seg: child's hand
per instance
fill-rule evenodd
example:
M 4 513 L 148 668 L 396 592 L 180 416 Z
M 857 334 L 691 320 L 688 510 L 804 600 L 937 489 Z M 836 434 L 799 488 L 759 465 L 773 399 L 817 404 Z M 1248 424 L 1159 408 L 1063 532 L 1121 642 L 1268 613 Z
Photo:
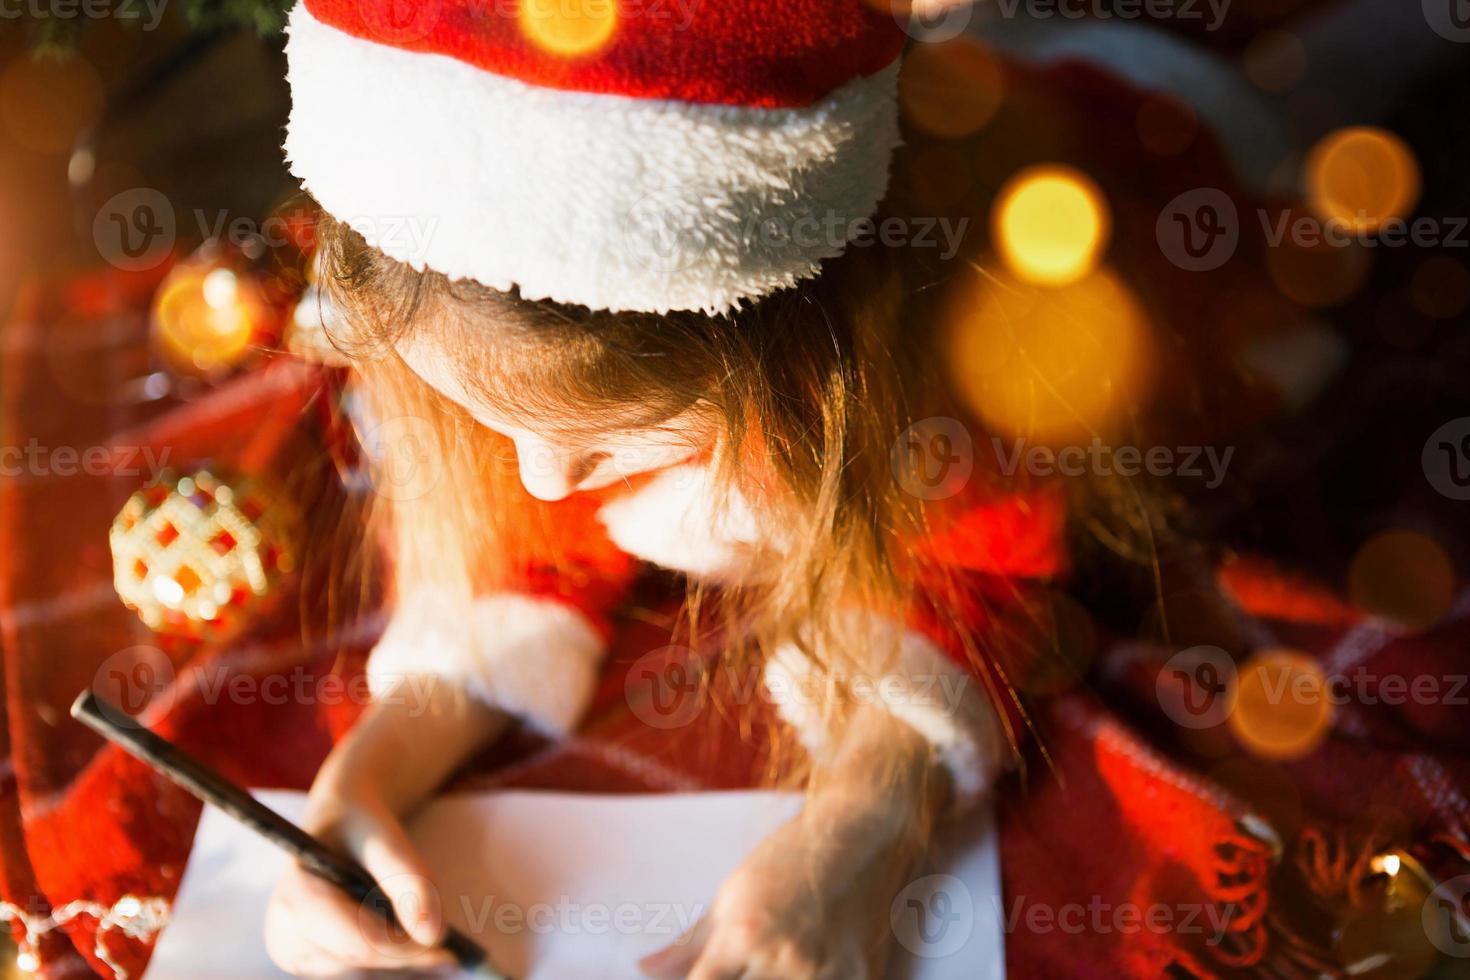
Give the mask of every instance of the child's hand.
M 836 826 L 821 817 L 826 808 L 818 804 L 768 837 L 724 882 L 708 915 L 677 943 L 641 961 L 640 966 L 651 977 L 702 980 L 747 976 L 771 980 L 850 980 L 879 976 L 888 950 L 888 911 L 913 854 L 895 843 L 884 822 L 854 818 Z
M 447 684 L 436 684 L 417 694 L 391 697 L 372 704 L 326 760 L 312 788 L 305 829 L 360 861 L 390 899 L 408 934 L 390 928 L 375 910 L 363 908 L 336 888 L 293 866 L 278 884 L 267 910 L 265 936 L 270 957 L 283 969 L 298 976 L 330 976 L 361 969 L 397 969 L 418 976 L 453 963 L 449 953 L 434 948 L 446 930 L 439 897 L 404 830 L 401 815 L 412 812 L 464 758 L 494 738 L 506 723 L 504 715 L 482 706 Z
M 453 957 L 436 947 L 445 929 L 437 894 L 395 814 L 373 799 L 333 800 L 331 816 L 309 819 L 308 827 L 315 835 L 351 855 L 368 869 L 390 900 L 406 931 L 389 926 L 383 916 L 350 898 L 338 888 L 293 865 L 277 884 L 266 912 L 265 942 L 272 960 L 284 971 L 303 977 L 334 976 L 355 970 L 412 970 L 414 975 L 453 967 Z
M 866 859 L 868 844 L 849 835 L 843 847 L 837 849 L 810 820 L 798 818 L 765 840 L 723 884 L 708 915 L 676 943 L 640 961 L 640 969 L 653 978 L 703 980 L 756 976 L 764 980 L 859 980 L 880 976 L 887 947 L 887 914 L 898 885 L 898 877 Z
M 918 861 L 948 787 L 945 778 L 932 765 L 928 744 L 918 734 L 879 708 L 858 715 L 834 761 L 824 770 L 801 814 L 764 840 L 722 885 L 707 916 L 674 944 L 641 960 L 639 966 L 651 978 L 698 980 L 870 980 L 883 975 L 893 936 L 889 916 L 892 902 Z

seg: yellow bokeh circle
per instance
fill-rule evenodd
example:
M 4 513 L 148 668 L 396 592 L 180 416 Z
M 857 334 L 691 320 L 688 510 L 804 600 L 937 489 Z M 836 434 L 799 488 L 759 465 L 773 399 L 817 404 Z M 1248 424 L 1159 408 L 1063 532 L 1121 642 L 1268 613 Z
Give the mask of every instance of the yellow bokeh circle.
M 617 0 L 521 0 L 519 20 L 522 31 L 533 44 L 553 54 L 566 57 L 583 56 L 599 50 L 609 42 L 618 24 Z
M 1010 270 L 1025 280 L 1044 285 L 1062 285 L 1080 280 L 1094 269 L 1111 233 L 1111 216 L 1105 197 L 1093 180 L 1073 168 L 1044 164 L 1021 171 L 1002 187 L 992 211 L 992 229 L 996 248 Z
M 979 269 L 962 284 L 946 314 L 946 360 L 957 396 L 999 435 L 1052 443 L 1082 441 L 1116 430 L 1146 393 L 1151 373 L 1152 331 L 1140 301 L 1122 281 L 1105 268 L 1063 287 L 1042 287 L 1022 280 L 996 264 Z
M 151 329 L 155 349 L 174 371 L 194 375 L 208 375 L 233 368 L 251 354 L 271 320 L 271 310 L 258 285 L 246 275 L 232 269 L 200 261 L 183 262 L 163 281 L 154 301 Z

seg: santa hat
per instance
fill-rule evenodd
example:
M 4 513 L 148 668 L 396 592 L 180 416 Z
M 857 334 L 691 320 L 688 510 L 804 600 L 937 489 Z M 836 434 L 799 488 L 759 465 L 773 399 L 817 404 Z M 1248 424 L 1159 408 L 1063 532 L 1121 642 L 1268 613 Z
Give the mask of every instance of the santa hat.
M 894 20 L 856 0 L 303 0 L 291 14 L 288 52 L 293 104 L 285 147 L 293 171 L 324 208 L 396 260 L 523 295 L 612 311 L 722 313 L 813 276 L 823 260 L 838 255 L 885 194 L 890 158 L 898 140 L 895 73 L 904 35 Z

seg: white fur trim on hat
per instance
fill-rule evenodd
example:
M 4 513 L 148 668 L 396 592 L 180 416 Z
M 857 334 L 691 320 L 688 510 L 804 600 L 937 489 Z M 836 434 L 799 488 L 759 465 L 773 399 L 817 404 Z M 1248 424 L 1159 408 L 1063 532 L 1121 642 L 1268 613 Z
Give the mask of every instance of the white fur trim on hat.
M 954 808 L 967 809 L 985 796 L 1010 756 L 995 711 L 972 675 L 950 659 L 935 643 L 919 633 L 904 630 L 897 640 L 899 654 L 896 665 L 876 676 L 842 678 L 850 697 L 878 704 L 926 738 L 951 779 Z M 831 734 L 813 694 L 829 687 L 817 679 L 812 661 L 794 645 L 780 647 L 767 662 L 764 678 L 766 688 L 781 717 L 795 728 L 800 739 L 815 760 L 822 761 L 832 753 Z M 897 626 L 868 616 L 868 627 L 890 639 Z
M 838 255 L 873 214 L 886 190 L 890 159 L 898 140 L 897 62 L 875 75 L 851 81 L 811 107 L 768 109 L 560 91 L 496 75 L 450 57 L 402 50 L 360 39 L 321 23 L 300 3 L 291 14 L 287 50 L 293 103 L 285 147 L 292 171 L 325 209 L 398 261 L 505 290 L 519 286 L 521 295 L 613 311 L 722 313 L 817 274 L 822 260 Z
M 471 624 L 462 623 L 449 601 L 423 592 L 403 601 L 370 657 L 367 668 L 370 689 L 376 697 L 385 696 L 401 680 L 412 677 L 436 677 L 454 683 L 481 702 L 518 717 L 540 733 L 555 737 L 565 736 L 578 724 L 591 698 L 604 648 L 600 634 L 580 611 L 559 600 L 507 593 L 478 598 L 473 604 Z

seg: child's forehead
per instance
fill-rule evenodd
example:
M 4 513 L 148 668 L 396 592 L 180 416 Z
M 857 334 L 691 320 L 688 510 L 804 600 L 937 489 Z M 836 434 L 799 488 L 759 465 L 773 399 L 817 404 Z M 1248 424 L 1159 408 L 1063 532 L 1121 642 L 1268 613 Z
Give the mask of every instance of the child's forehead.
M 478 421 L 509 437 L 528 436 L 574 441 L 610 438 L 642 442 L 659 442 L 683 439 L 708 427 L 709 406 L 688 406 L 676 413 L 635 400 L 575 405 L 570 398 L 560 398 L 545 382 L 515 385 L 492 381 L 494 374 L 480 358 L 462 356 L 433 339 L 420 335 L 400 341 L 396 348 L 406 364 L 428 385 L 470 413 Z

